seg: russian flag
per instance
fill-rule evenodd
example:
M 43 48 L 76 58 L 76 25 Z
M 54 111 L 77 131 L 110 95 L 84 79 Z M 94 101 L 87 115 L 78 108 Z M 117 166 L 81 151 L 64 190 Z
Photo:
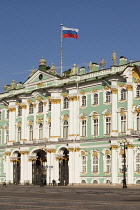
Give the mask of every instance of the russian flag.
M 78 39 L 78 35 L 77 34 L 79 30 L 80 29 L 68 28 L 63 26 L 62 28 L 63 34 L 62 33 L 62 38 L 73 38 Z

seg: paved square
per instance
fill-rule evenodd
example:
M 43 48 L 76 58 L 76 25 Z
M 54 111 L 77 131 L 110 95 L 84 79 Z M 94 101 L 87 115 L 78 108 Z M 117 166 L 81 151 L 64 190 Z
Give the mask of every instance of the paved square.
M 120 187 L 115 188 L 108 186 L 109 187 L 85 186 L 55 186 L 56 187 L 50 186 L 41 187 L 37 186 L 24 186 L 10 185 L 6 187 L 0 186 L 0 209 L 5 210 L 12 210 L 10 209 L 19 210 L 19 209 L 26 210 L 64 210 L 74 210 L 72 209 L 81 210 L 86 210 L 90 209 L 95 210 L 119 210 L 123 209 L 132 210 L 140 210 L 140 187 L 135 188 L 131 188 L 123 189 Z

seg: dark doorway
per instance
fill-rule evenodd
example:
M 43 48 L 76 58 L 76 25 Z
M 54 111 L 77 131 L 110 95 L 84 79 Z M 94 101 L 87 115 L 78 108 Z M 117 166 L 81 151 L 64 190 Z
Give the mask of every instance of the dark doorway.
M 18 159 L 14 160 L 13 165 L 13 183 L 15 184 L 19 184 L 20 182 L 20 161 L 21 155 L 18 151 L 17 158 Z
M 63 151 L 63 157 L 60 159 L 59 164 L 59 175 L 60 185 L 67 185 L 69 182 L 69 168 L 68 164 L 69 158 L 69 152 L 66 148 L 62 148 L 61 151 Z
M 34 160 L 32 163 L 32 183 L 36 185 L 46 185 L 46 161 L 47 163 L 46 156 L 46 152 L 43 150 L 39 150 L 35 153 L 37 154 L 37 158 L 35 162 Z

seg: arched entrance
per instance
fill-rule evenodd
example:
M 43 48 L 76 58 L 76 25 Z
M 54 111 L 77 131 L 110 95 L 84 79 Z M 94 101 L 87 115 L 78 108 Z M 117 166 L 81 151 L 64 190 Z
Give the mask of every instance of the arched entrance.
M 21 155 L 19 152 L 20 151 L 16 151 L 14 154 L 15 157 L 16 155 L 16 157 L 13 161 L 13 183 L 15 184 L 19 184 L 20 182 L 20 169 Z
M 62 156 L 59 161 L 59 175 L 60 185 L 67 185 L 69 182 L 69 168 L 68 164 L 69 158 L 69 151 L 65 148 L 61 148 L 60 151 L 61 156 Z
M 46 152 L 43 150 L 37 150 L 33 152 L 36 153 L 36 158 L 37 156 L 36 160 L 32 161 L 32 183 L 36 185 L 45 184 L 46 184 L 46 163 L 47 165 Z

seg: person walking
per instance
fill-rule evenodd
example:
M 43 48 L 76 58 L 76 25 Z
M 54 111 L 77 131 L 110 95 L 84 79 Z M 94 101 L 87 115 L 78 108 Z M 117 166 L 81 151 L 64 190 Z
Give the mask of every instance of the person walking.
M 60 186 L 60 179 L 58 179 L 58 186 Z

